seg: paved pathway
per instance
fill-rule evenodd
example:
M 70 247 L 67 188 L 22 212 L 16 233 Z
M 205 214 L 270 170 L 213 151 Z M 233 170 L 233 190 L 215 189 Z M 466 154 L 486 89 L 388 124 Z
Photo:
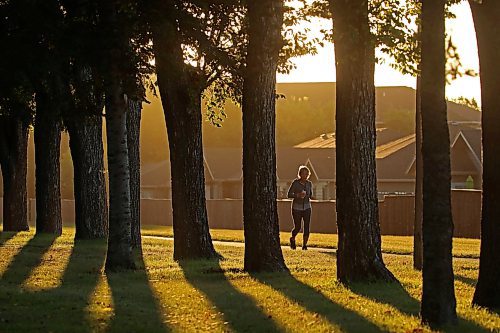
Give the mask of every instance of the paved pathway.
M 244 242 L 229 241 L 225 241 L 213 240 L 213 244 L 215 245 L 230 246 L 244 248 Z M 316 247 L 308 247 L 308 250 L 322 253 L 335 254 L 337 250 L 332 248 Z M 160 239 L 170 241 L 174 241 L 173 237 L 161 236 L 148 236 L 146 235 L 141 237 L 145 238 L 156 239 Z M 403 256 L 412 256 L 412 254 L 388 253 L 383 252 L 384 256 L 390 255 Z M 480 258 L 470 258 L 454 257 L 453 260 L 469 260 L 473 259 L 477 260 Z M 281 247 L 283 250 L 287 250 L 292 251 L 288 245 L 282 245 Z M 296 251 L 302 251 L 299 246 Z
M 230 241 L 226 241 L 212 240 L 213 244 L 216 245 L 231 246 L 244 248 L 245 243 L 241 242 Z M 325 253 L 336 253 L 336 249 L 329 248 L 315 247 L 308 247 L 308 250 L 320 252 Z M 171 241 L 173 241 L 173 237 L 159 236 L 141 236 L 144 238 L 157 239 L 161 239 Z M 291 250 L 289 246 L 285 245 L 283 245 L 280 247 L 284 250 Z M 301 251 L 301 250 L 300 246 L 296 249 Z

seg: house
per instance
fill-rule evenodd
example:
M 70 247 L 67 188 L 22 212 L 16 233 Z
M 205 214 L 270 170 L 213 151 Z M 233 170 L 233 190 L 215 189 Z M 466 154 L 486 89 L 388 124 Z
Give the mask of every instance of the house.
M 315 199 L 320 200 L 331 200 L 335 198 L 335 180 L 336 176 L 335 161 L 335 133 L 328 133 L 289 148 L 277 148 L 277 182 L 278 198 L 286 198 L 291 181 L 297 177 L 297 171 L 300 164 L 310 167 Z M 415 134 L 408 134 L 382 127 L 377 129 L 377 143 L 376 154 L 378 189 L 380 195 L 413 193 L 415 185 Z M 449 125 L 450 132 L 452 179 L 452 189 L 468 188 L 480 189 L 482 173 L 481 132 L 479 123 L 467 121 L 451 121 Z M 204 148 L 204 158 L 207 199 L 242 199 L 242 148 Z M 143 198 L 170 198 L 170 169 L 168 160 L 156 164 L 143 167 L 141 178 L 141 189 Z

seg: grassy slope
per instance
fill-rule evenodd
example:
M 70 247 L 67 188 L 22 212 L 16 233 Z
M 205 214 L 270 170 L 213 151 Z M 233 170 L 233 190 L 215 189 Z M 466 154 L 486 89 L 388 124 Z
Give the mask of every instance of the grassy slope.
M 383 252 L 389 254 L 399 254 L 410 255 L 413 251 L 413 237 L 401 236 L 382 236 L 382 244 Z M 480 248 L 480 241 L 475 239 L 455 238 L 454 241 L 453 256 L 459 258 L 479 258 Z M 322 234 L 312 233 L 308 244 L 311 247 L 336 248 L 338 239 L 336 234 Z M 244 242 L 243 230 L 210 229 L 213 240 L 240 242 Z M 171 227 L 163 226 L 155 226 L 147 225 L 143 227 L 143 235 L 156 236 L 173 236 L 173 232 Z M 282 245 L 289 245 L 289 241 L 290 233 L 281 232 L 280 236 Z M 301 243 L 301 237 L 299 234 L 297 242 Z
M 231 246 L 217 246 L 226 259 L 219 263 L 206 261 L 179 263 L 172 261 L 172 242 L 158 239 L 144 239 L 144 270 L 103 275 L 101 271 L 105 255 L 105 243 L 97 241 L 77 242 L 74 247 L 70 230 L 57 240 L 47 236 L 33 238 L 33 233 L 0 233 L 0 332 L 29 332 L 33 331 L 74 332 L 104 331 L 119 332 L 212 331 L 262 332 L 266 331 L 321 332 L 341 331 L 350 332 L 416 332 L 429 331 L 418 319 L 420 287 L 420 274 L 411 268 L 411 256 L 385 255 L 386 262 L 402 283 L 402 288 L 397 285 L 354 285 L 349 289 L 335 282 L 335 259 L 333 255 L 316 251 L 283 251 L 292 274 L 259 274 L 251 276 L 241 271 L 243 256 L 243 248 Z M 469 306 L 479 262 L 474 259 L 455 259 L 456 288 L 460 326 L 447 329 L 451 332 L 489 331 L 500 328 L 500 316 Z

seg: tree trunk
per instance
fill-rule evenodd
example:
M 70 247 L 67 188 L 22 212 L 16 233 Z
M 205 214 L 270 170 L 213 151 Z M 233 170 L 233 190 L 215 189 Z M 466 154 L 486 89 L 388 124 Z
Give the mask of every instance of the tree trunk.
M 27 123 L 18 118 L 9 116 L 0 116 L 0 165 L 2 170 L 4 199 L 3 206 L 3 231 L 25 231 L 29 230 L 27 218 L 27 158 L 28 128 Z
M 445 0 L 424 0 L 422 7 L 422 34 L 421 89 L 422 127 L 423 178 L 423 289 L 421 311 L 422 320 L 432 326 L 438 326 L 457 322 L 456 301 L 454 293 L 454 280 L 452 262 L 452 247 L 453 225 L 451 209 L 451 190 L 450 143 L 446 109 L 445 92 L 445 29 L 444 12 Z
M 337 253 L 337 277 L 341 282 L 368 281 L 380 280 L 387 281 L 395 281 L 393 274 L 386 268 L 382 258 L 378 205 L 375 152 L 376 146 L 374 73 L 375 61 L 374 41 L 369 29 L 368 18 L 368 0 L 331 0 L 330 2 L 334 18 L 336 68 L 337 72 L 336 115 L 336 174 L 337 196 L 337 218 L 339 241 Z
M 74 116 L 77 118 L 69 119 L 66 123 L 70 138 L 69 142 L 74 168 L 74 182 L 76 239 L 93 239 L 106 238 L 108 234 L 108 211 L 105 179 L 104 172 L 102 126 L 102 118 L 99 114 L 90 116 Z M 80 109 L 75 112 L 83 112 Z
M 242 109 L 243 113 L 243 192 L 244 202 L 243 206 L 245 246 L 244 270 L 249 271 L 287 271 L 280 245 L 279 224 L 277 210 L 277 195 L 275 129 L 276 72 L 279 52 L 282 45 L 281 31 L 283 20 L 283 0 L 266 0 L 259 2 L 248 2 L 249 32 L 249 40 L 246 70 L 244 80 Z
M 112 271 L 136 268 L 132 251 L 131 228 L 131 206 L 129 157 L 128 152 L 127 124 L 128 104 L 126 92 L 124 88 L 124 82 L 129 74 L 129 69 L 125 63 L 128 59 L 122 55 L 128 52 L 130 47 L 127 34 L 120 26 L 120 19 L 123 18 L 122 3 L 118 0 L 102 2 L 103 24 L 103 31 L 107 34 L 106 38 L 110 40 L 109 47 L 105 51 L 107 71 L 104 81 L 107 147 L 109 180 L 109 232 L 107 254 L 105 266 L 105 271 Z
M 132 247 L 134 248 L 141 249 L 141 236 L 140 213 L 140 202 L 141 198 L 140 193 L 140 131 L 141 119 L 142 103 L 137 101 L 129 100 L 128 103 L 129 110 L 127 116 L 127 133 L 130 175 L 130 186 L 131 200 L 130 204 L 131 210 L 131 227 Z
M 129 161 L 127 139 L 127 122 L 126 118 L 128 110 L 128 106 L 126 97 L 118 82 L 111 78 L 106 90 L 106 128 L 108 152 L 109 188 L 109 228 L 108 249 L 105 267 L 107 271 L 135 268 L 132 253 L 131 233 L 130 182 Z M 116 78 L 120 74 L 115 71 L 111 71 L 112 78 Z
M 481 247 L 479 276 L 473 300 L 473 304 L 487 307 L 491 309 L 500 307 L 500 257 L 499 253 L 500 247 L 500 155 L 500 133 L 499 129 L 500 119 L 500 97 L 498 93 L 498 87 L 500 87 L 500 69 L 497 62 L 500 57 L 500 36 L 497 31 L 498 21 L 500 17 L 500 2 L 493 0 L 483 0 L 482 4 L 470 1 L 476 31 L 479 55 L 481 90 L 483 150 L 483 186 L 481 232 Z
M 202 89 L 197 77 L 184 62 L 180 41 L 175 23 L 175 17 L 172 16 L 175 11 L 173 2 L 161 2 L 157 8 L 165 8 L 164 15 L 155 17 L 153 27 L 153 41 L 159 89 L 163 106 L 169 142 L 171 169 L 174 242 L 174 260 L 204 258 L 213 258 L 217 256 L 209 231 L 205 197 L 204 162 L 202 144 L 202 130 L 201 95 Z
M 62 121 L 53 108 L 61 106 L 56 103 L 44 92 L 38 92 L 36 95 L 36 110 L 34 135 L 35 149 L 35 154 L 36 200 L 36 233 L 51 233 L 57 235 L 62 234 L 61 200 L 60 187 L 60 145 L 61 139 Z
M 417 78 L 415 123 L 415 138 L 416 153 L 415 164 L 416 168 L 415 185 L 415 209 L 414 232 L 413 261 L 413 265 L 416 270 L 422 270 L 423 262 L 422 224 L 423 216 L 423 196 L 422 192 L 423 188 L 422 138 L 422 131 L 421 127 L 422 123 L 421 112 L 421 101 L 420 97 L 421 89 L 421 80 L 420 75 Z

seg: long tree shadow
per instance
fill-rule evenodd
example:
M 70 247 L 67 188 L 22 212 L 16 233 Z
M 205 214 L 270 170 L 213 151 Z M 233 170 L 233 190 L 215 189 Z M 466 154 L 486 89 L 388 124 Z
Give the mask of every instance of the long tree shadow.
M 91 332 L 92 330 L 88 321 L 86 308 L 88 304 L 88 300 L 98 280 L 105 255 L 106 241 L 77 241 L 74 245 L 58 287 L 46 289 L 25 290 L 22 284 L 34 269 L 41 264 L 41 259 L 52 245 L 57 237 L 50 235 L 36 235 L 26 244 L 14 258 L 2 278 L 2 283 L 5 283 L 5 294 L 16 293 L 15 304 L 11 304 L 3 315 L 10 319 L 7 323 L 14 325 L 12 331 L 20 330 L 33 331 L 68 332 Z M 60 258 L 56 255 L 55 260 Z M 52 271 L 47 274 L 55 273 Z
M 0 247 L 4 245 L 4 244 L 15 236 L 16 236 L 18 232 L 9 232 L 1 231 L 0 234 Z
M 100 277 L 106 253 L 106 240 L 75 240 L 72 250 L 59 287 L 55 289 L 40 293 L 35 295 L 41 301 L 52 302 L 56 299 L 59 300 L 59 307 L 66 310 L 50 314 L 55 320 L 47 321 L 46 325 L 47 331 L 56 332 L 62 332 L 70 330 L 73 332 L 93 332 L 94 328 L 89 320 L 88 311 L 89 300 L 97 285 Z M 53 309 L 54 306 L 48 306 Z
M 472 287 L 476 287 L 477 279 L 467 277 L 462 275 L 456 274 L 455 276 L 455 280 L 459 281 Z
M 409 294 L 401 284 L 397 283 L 376 283 L 366 284 L 354 283 L 349 286 L 350 290 L 355 293 L 362 296 L 373 300 L 377 302 L 390 305 L 407 315 L 414 316 L 419 316 L 420 308 L 420 302 Z M 476 323 L 459 316 L 457 326 L 449 326 L 441 327 L 440 330 L 444 332 L 489 332 L 488 330 Z
M 251 275 L 260 282 L 267 285 L 280 292 L 290 299 L 296 302 L 309 311 L 319 314 L 326 319 L 333 325 L 338 327 L 345 332 L 383 332 L 379 327 L 356 312 L 348 309 L 334 302 L 312 287 L 298 280 L 289 273 L 255 273 Z
M 164 322 L 159 308 L 158 301 L 155 297 L 150 285 L 150 281 L 144 268 L 145 266 L 140 254 L 138 258 L 140 270 L 107 273 L 107 280 L 111 290 L 114 307 L 114 315 L 108 328 L 107 332 L 124 332 L 124 328 L 129 332 L 170 332 L 171 330 Z
M 351 283 L 348 287 L 352 292 L 380 303 L 391 305 L 406 315 L 414 316 L 418 316 L 420 311 L 420 303 L 407 292 L 401 284 L 397 283 L 385 283 L 381 282 L 379 283 Z
M 183 270 L 187 281 L 195 288 L 207 296 L 212 303 L 222 312 L 224 318 L 233 332 L 275 332 L 283 330 L 275 323 L 276 322 L 262 311 L 253 299 L 245 295 L 236 289 L 229 281 L 220 265 L 218 260 L 200 260 L 196 261 L 182 261 L 179 263 Z M 244 317 L 240 313 L 245 313 Z
M 40 263 L 43 256 L 53 244 L 57 237 L 49 234 L 43 234 L 41 235 L 36 235 L 27 242 L 24 246 L 15 256 L 1 277 L 2 282 L 11 285 L 21 285 L 29 276 L 33 269 L 35 269 Z

